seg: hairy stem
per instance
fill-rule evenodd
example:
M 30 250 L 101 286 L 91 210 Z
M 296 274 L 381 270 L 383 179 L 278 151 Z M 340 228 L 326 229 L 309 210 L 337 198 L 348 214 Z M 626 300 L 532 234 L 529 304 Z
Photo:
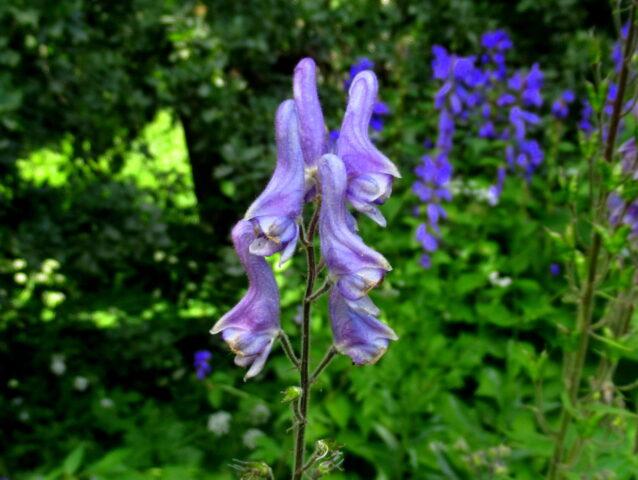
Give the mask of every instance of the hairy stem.
M 303 310 L 301 340 L 300 379 L 301 394 L 298 401 L 298 413 L 301 419 L 296 421 L 295 435 L 294 462 L 292 480 L 299 480 L 303 477 L 305 449 L 305 431 L 307 419 L 307 413 L 310 389 L 309 366 L 310 332 L 309 326 L 312 301 L 311 299 L 317 274 L 314 246 L 314 239 L 319 217 L 320 204 L 318 200 L 305 237 L 305 246 L 307 265 L 307 272 L 306 287 L 303 302 Z
M 295 353 L 289 338 L 285 332 L 282 329 L 279 334 L 279 338 L 282 344 L 282 347 L 286 355 L 294 366 L 295 368 L 300 369 L 300 362 Z
M 565 384 L 570 407 L 563 405 L 561 413 L 556 441 L 547 476 L 548 480 L 554 480 L 560 477 L 560 468 L 563 461 L 567 432 L 573 418 L 572 410 L 577 407 L 579 387 L 581 383 L 585 359 L 588 351 L 598 267 L 602 244 L 602 236 L 598 230 L 594 228 L 590 247 L 587 258 L 587 277 L 583 288 L 578 310 L 577 333 L 579 338 L 577 349 L 573 357 L 567 356 L 565 362 Z M 633 1 L 630 16 L 630 26 L 627 39 L 624 46 L 622 67 L 619 77 L 618 93 L 615 99 L 604 151 L 604 160 L 608 163 L 612 163 L 616 137 L 621 117 L 621 112 L 624 94 L 627 85 L 629 61 L 634 40 L 636 4 Z M 605 203 L 607 194 L 605 187 L 601 185 L 597 204 L 592 210 L 592 224 L 597 224 Z
M 315 383 L 319 376 L 325 369 L 329 365 L 332 360 L 338 353 L 334 345 L 332 345 L 328 350 L 323 358 L 312 374 L 310 378 L 310 382 L 311 384 Z

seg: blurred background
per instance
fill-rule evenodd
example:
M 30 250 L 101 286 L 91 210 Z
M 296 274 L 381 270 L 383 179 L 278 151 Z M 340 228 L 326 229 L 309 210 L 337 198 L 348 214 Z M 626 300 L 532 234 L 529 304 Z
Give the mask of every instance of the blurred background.
M 261 376 L 245 384 L 226 346 L 208 334 L 211 325 L 244 294 L 245 277 L 229 243 L 229 230 L 265 184 L 275 164 L 273 117 L 278 103 L 291 96 L 291 73 L 304 56 L 313 56 L 320 69 L 320 94 L 329 128 L 337 128 L 347 100 L 343 85 L 351 65 L 365 56 L 373 61 L 389 111 L 375 142 L 404 174 L 383 211 L 389 222 L 386 231 L 362 221 L 363 238 L 387 257 L 395 268 L 374 298 L 399 337 L 378 365 L 356 368 L 343 356 L 332 364 L 313 395 L 309 440 L 330 437 L 345 446 L 344 471 L 330 478 L 389 479 L 539 478 L 553 446 L 534 413 L 541 381 L 549 414 L 560 406 L 560 336 L 555 325 L 571 321 L 574 306 L 561 302 L 567 288 L 560 272 L 561 259 L 544 230 L 566 223 L 557 187 L 542 171 L 529 182 L 515 177 L 508 181 L 498 206 L 489 205 L 469 188 L 454 198 L 431 269 L 420 266 L 421 248 L 414 236 L 417 199 L 410 189 L 425 140 L 436 135 L 431 47 L 436 43 L 466 55 L 477 51 L 481 33 L 503 27 L 514 41 L 507 60 L 515 67 L 539 63 L 544 72 L 546 103 L 567 87 L 583 96 L 597 52 L 610 48 L 616 32 L 611 3 L 598 0 L 442 0 L 174 1 L 4 0 L 0 6 L 0 477 L 11 479 L 233 479 L 229 463 L 236 458 L 268 461 L 278 478 L 285 478 L 292 447 L 289 410 L 279 393 L 296 380 L 278 346 Z M 498 159 L 470 138 L 452 162 L 460 179 L 483 188 L 492 183 Z M 282 291 L 282 322 L 296 344 L 303 258 L 275 272 Z M 565 165 L 578 163 L 575 128 L 567 126 L 560 143 L 552 143 L 550 127 L 539 137 Z M 313 356 L 319 358 L 331 341 L 324 301 L 313 315 Z M 612 444 L 598 448 L 600 459 L 584 478 L 625 469 Z M 207 369 L 193 365 L 196 351 L 211 352 Z

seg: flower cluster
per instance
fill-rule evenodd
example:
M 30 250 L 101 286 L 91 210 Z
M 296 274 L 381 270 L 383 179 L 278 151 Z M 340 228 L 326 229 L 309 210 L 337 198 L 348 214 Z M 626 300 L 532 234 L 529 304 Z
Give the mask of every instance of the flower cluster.
M 392 330 L 376 318 L 380 312 L 366 294 L 381 282 L 391 266 L 383 256 L 366 245 L 357 233 L 356 220 L 347 205 L 385 227 L 385 219 L 378 208 L 391 194 L 393 179 L 400 176 L 396 166 L 373 145 L 368 133 L 378 100 L 378 83 L 373 72 L 361 66 L 349 83 L 348 103 L 338 139 L 330 143 L 317 91 L 315 62 L 308 58 L 301 61 L 295 69 L 293 81 L 293 100 L 284 101 L 276 113 L 277 166 L 265 189 L 249 208 L 244 218 L 232 229 L 233 244 L 248 277 L 248 291 L 239 303 L 215 324 L 210 333 L 220 333 L 236 355 L 234 363 L 248 368 L 247 379 L 261 372 L 275 340 L 281 332 L 279 294 L 272 270 L 264 258 L 280 252 L 280 264 L 293 256 L 299 236 L 302 212 L 305 202 L 314 202 L 321 205 L 318 226 L 322 256 L 328 269 L 331 286 L 330 307 L 334 344 L 337 351 L 351 357 L 355 364 L 373 363 L 384 353 L 390 341 L 397 338 Z
M 438 113 L 438 130 L 436 144 L 428 151 L 415 171 L 417 179 L 413 187 L 415 193 L 424 204 L 425 221 L 417 227 L 417 239 L 426 252 L 421 261 L 422 265 L 427 269 L 431 263 L 430 254 L 438 249 L 440 232 L 439 221 L 447 215 L 442 203 L 451 201 L 452 195 L 449 187 L 453 172 L 453 168 L 450 162 L 454 141 L 454 133 L 458 127 L 474 128 L 478 137 L 494 142 L 498 146 L 503 146 L 505 164 L 497 169 L 496 183 L 488 188 L 487 197 L 490 204 L 494 205 L 498 203 L 508 171 L 522 173 L 528 180 L 544 159 L 544 153 L 538 141 L 528 136 L 530 128 L 540 123 L 540 117 L 536 111 L 543 105 L 542 91 L 544 75 L 537 63 L 527 70 L 509 71 L 506 59 L 507 52 L 513 47 L 512 41 L 504 30 L 496 30 L 485 33 L 481 38 L 482 53 L 478 56 L 458 56 L 449 52 L 443 46 L 433 46 L 432 77 L 442 83 L 434 96 L 434 105 Z M 559 115 L 566 115 L 567 105 L 574 101 L 573 93 L 565 91 L 555 106 Z

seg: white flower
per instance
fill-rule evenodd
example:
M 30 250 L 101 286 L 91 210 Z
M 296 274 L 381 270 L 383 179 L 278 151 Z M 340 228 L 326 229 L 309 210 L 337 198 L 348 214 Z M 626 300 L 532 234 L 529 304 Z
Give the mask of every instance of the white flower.
M 65 294 L 61 292 L 53 291 L 45 291 L 42 295 L 42 299 L 44 304 L 49 308 L 55 308 L 65 300 Z
M 255 405 L 255 406 L 250 413 L 250 417 L 253 424 L 259 425 L 267 422 L 270 417 L 271 413 L 268 407 L 265 404 L 262 403 Z
M 28 277 L 25 273 L 21 272 L 19 272 L 14 275 L 14 279 L 15 283 L 22 285 L 27 283 Z
M 249 429 L 244 433 L 242 437 L 242 441 L 245 447 L 252 450 L 257 447 L 257 440 L 266 435 L 260 429 Z
M 493 271 L 488 275 L 488 279 L 491 284 L 498 287 L 502 288 L 506 288 L 512 284 L 512 279 L 509 277 L 500 277 L 499 272 Z
M 74 389 L 75 389 L 81 392 L 86 390 L 87 389 L 89 385 L 89 380 L 85 377 L 81 376 L 77 376 L 74 378 L 73 385 Z
M 165 259 L 166 255 L 166 253 L 162 251 L 155 251 L 153 257 L 155 262 L 161 262 Z
M 53 259 L 49 258 L 44 261 L 41 266 L 41 270 L 46 274 L 51 274 L 55 270 L 56 270 L 60 267 L 60 263 L 55 259 Z
M 21 270 L 25 268 L 27 264 L 27 262 L 23 259 L 15 259 L 12 263 L 14 270 Z
M 100 400 L 100 405 L 102 408 L 109 409 L 113 407 L 114 407 L 114 403 L 112 399 L 105 397 Z
M 37 272 L 34 276 L 35 281 L 38 283 L 45 283 L 49 280 L 49 276 L 45 273 L 41 272 Z
M 60 376 L 64 374 L 66 370 L 65 357 L 61 354 L 54 354 L 51 358 L 50 369 L 55 375 Z
M 215 436 L 220 437 L 229 433 L 230 429 L 230 425 L 231 417 L 230 413 L 223 411 L 219 411 L 209 416 L 207 424 L 207 429 L 212 432 Z

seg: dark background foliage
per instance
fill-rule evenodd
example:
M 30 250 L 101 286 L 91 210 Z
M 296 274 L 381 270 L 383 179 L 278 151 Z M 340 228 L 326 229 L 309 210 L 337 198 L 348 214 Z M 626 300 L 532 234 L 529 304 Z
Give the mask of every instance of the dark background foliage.
M 206 333 L 214 321 L 240 297 L 245 281 L 228 244 L 228 232 L 263 185 L 274 165 L 273 115 L 279 102 L 291 95 L 291 73 L 298 59 L 311 55 L 321 68 L 320 92 L 330 128 L 336 128 L 346 100 L 341 86 L 350 64 L 362 55 L 372 58 L 392 114 L 378 143 L 405 175 L 384 211 L 390 222 L 386 232 L 364 223 L 363 234 L 395 267 L 375 299 L 400 337 L 377 367 L 353 368 L 343 357 L 333 364 L 312 400 L 310 438 L 332 437 L 347 447 L 344 478 L 537 478 L 551 452 L 551 440 L 536 423 L 533 405 L 541 382 L 549 410 L 558 408 L 560 344 L 556 325 L 571 322 L 572 306 L 561 303 L 565 282 L 548 274 L 549 263 L 562 261 L 544 229 L 566 223 L 560 197 L 541 174 L 529 187 L 515 178 L 496 209 L 462 196 L 453 204 L 434 268 L 425 272 L 418 264 L 419 248 L 413 238 L 411 172 L 422 153 L 421 141 L 434 134 L 436 118 L 432 107 L 431 46 L 438 43 L 471 54 L 482 31 L 504 27 L 514 39 L 513 65 L 540 63 L 547 75 L 547 98 L 568 86 L 582 94 L 596 48 L 588 33 L 594 30 L 605 45 L 615 29 L 609 4 L 595 0 L 443 1 L 164 1 L 11 0 L 0 3 L 0 431 L 0 473 L 12 478 L 187 479 L 230 478 L 229 462 L 233 457 L 267 460 L 282 479 L 290 458 L 289 412 L 280 402 L 280 392 L 295 379 L 278 349 L 259 380 L 244 384 L 225 347 Z M 292 266 L 276 274 L 282 287 L 283 321 L 296 340 L 295 314 L 303 259 L 295 258 Z M 479 142 L 468 142 L 454 164 L 461 177 L 490 178 L 481 168 L 491 161 Z M 611 470 L 624 479 L 632 467 L 623 456 L 607 445 L 595 472 Z M 213 351 L 213 374 L 205 383 L 194 380 L 192 354 L 200 348 Z M 329 328 L 321 306 L 313 320 L 315 358 L 329 343 Z M 207 429 L 207 417 L 220 410 L 232 414 L 230 431 L 220 438 Z M 495 288 L 487 278 L 495 270 L 514 279 L 510 289 Z M 561 162 L 577 162 L 574 145 L 563 143 Z M 265 434 L 247 447 L 244 433 L 257 428 Z M 65 372 L 57 375 L 51 370 L 55 356 L 64 358 Z

